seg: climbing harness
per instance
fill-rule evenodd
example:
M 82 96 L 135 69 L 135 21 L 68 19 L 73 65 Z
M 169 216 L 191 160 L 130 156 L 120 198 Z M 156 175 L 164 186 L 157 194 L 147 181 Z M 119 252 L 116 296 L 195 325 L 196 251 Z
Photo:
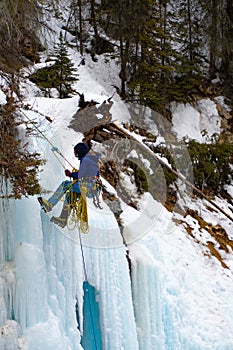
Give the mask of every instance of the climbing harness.
M 88 233 L 89 229 L 88 223 L 87 200 L 87 198 L 92 198 L 94 204 L 96 208 L 102 209 L 99 198 L 101 189 L 103 187 L 100 179 L 98 178 L 92 177 L 85 180 L 80 181 L 80 185 L 81 195 L 79 199 L 72 199 L 75 192 L 70 191 L 69 189 L 71 213 L 70 217 L 67 222 L 68 229 L 72 230 L 77 227 L 82 233 Z M 70 184 L 70 190 L 73 185 L 77 180 L 75 180 Z M 89 181 L 92 180 L 92 182 Z
M 88 233 L 89 229 L 88 221 L 87 202 L 87 198 L 93 198 L 93 203 L 96 208 L 103 209 L 100 204 L 99 195 L 100 197 L 100 192 L 103 186 L 101 180 L 93 176 L 83 179 L 79 181 L 80 185 L 80 189 L 81 195 L 78 199 L 76 192 L 72 191 L 72 186 L 79 180 L 73 180 L 65 194 L 69 196 L 69 204 L 71 212 L 66 225 L 69 230 L 73 230 L 77 228 L 84 234 Z
M 84 188 L 86 188 L 85 196 L 93 199 L 93 203 L 96 208 L 103 209 L 100 204 L 100 202 L 99 198 L 101 190 L 104 187 L 100 178 L 95 176 L 94 176 L 83 179 L 80 179 L 81 189 Z
M 84 181 L 80 181 L 80 188 L 81 196 L 78 196 L 76 192 L 72 190 L 73 186 L 79 180 L 73 180 L 69 186 L 67 190 L 65 195 L 68 196 L 69 200 L 68 206 L 70 206 L 71 211 L 70 216 L 67 221 L 67 227 L 69 230 L 73 230 L 77 228 L 84 234 L 88 233 L 89 229 L 88 223 L 87 200 L 87 198 L 93 198 L 93 204 L 98 208 L 102 209 L 99 198 L 101 189 L 102 187 L 102 183 L 100 179 L 93 177 L 89 177 Z M 92 182 L 91 184 L 90 179 Z

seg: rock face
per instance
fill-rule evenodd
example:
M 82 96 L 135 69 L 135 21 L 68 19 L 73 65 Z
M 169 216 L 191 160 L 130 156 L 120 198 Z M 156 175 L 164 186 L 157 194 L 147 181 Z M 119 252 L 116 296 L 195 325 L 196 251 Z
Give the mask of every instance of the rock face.
M 229 110 L 228 110 L 223 106 L 219 103 L 215 101 L 218 112 L 221 118 L 221 126 L 223 130 L 222 135 L 221 133 L 220 141 L 223 140 L 227 140 L 232 143 L 233 143 L 233 117 Z
M 96 105 L 97 103 L 93 101 L 85 102 L 84 108 L 82 105 L 72 118 L 69 127 L 79 132 L 83 133 L 88 140 L 93 139 L 96 133 L 95 130 L 97 128 L 101 129 L 100 126 L 105 126 L 111 122 L 112 118 L 112 114 L 110 113 L 110 109 L 114 102 L 106 102 L 102 103 L 98 108 Z M 98 142 L 102 142 L 105 138 L 105 133 L 103 137 L 99 136 Z M 102 132 L 103 134 L 103 129 Z

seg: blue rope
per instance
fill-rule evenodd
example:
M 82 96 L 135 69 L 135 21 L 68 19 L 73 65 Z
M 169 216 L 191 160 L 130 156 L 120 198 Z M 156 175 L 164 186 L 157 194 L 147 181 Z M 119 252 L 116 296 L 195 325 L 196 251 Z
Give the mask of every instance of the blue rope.
M 95 348 L 98 350 L 98 347 L 95 333 L 94 328 L 94 318 L 92 310 L 90 297 L 88 289 L 87 291 L 88 299 L 90 311 L 91 319 L 92 328 L 95 345 Z M 79 235 L 80 247 L 81 247 L 82 259 L 84 272 L 85 282 L 88 282 L 87 278 L 87 274 L 85 261 L 83 248 L 82 243 L 80 229 L 78 228 Z
M 85 261 L 83 248 L 82 243 L 80 230 L 78 227 L 79 236 L 79 240 L 81 249 L 82 257 L 83 265 L 84 273 L 85 281 L 87 281 L 87 274 Z

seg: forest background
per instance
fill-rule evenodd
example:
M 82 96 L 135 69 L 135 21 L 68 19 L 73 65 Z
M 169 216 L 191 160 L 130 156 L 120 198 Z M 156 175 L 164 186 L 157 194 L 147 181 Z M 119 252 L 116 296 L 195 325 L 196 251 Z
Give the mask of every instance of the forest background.
M 204 97 L 212 98 L 223 95 L 228 106 L 232 108 L 233 42 L 233 1 L 201 0 L 167 0 L 141 0 L 131 1 L 121 0 L 115 1 L 73 0 L 69 2 L 70 15 L 64 28 L 66 35 L 60 37 L 60 43 L 54 49 L 54 60 L 55 64 L 43 70 L 40 70 L 30 78 L 48 95 L 51 88 L 58 88 L 60 98 L 66 98 L 72 95 L 72 83 L 78 76 L 67 58 L 67 49 L 66 36 L 70 33 L 75 39 L 73 43 L 82 57 L 90 54 L 94 63 L 100 55 L 104 55 L 106 61 L 114 59 L 119 67 L 120 86 L 115 86 L 118 93 L 126 102 L 131 102 L 152 108 L 170 121 L 171 115 L 170 103 L 174 102 L 183 103 L 192 103 Z M 0 112 L 1 119 L 0 130 L 0 172 L 5 180 L 10 179 L 13 186 L 10 196 L 19 198 L 23 195 L 32 195 L 40 191 L 37 175 L 39 167 L 44 161 L 39 154 L 29 152 L 26 145 L 19 139 L 17 130 L 22 121 L 19 116 L 18 109 L 21 99 L 19 88 L 22 68 L 40 61 L 40 53 L 46 50 L 46 42 L 43 42 L 43 31 L 50 31 L 46 21 L 46 13 L 57 7 L 57 1 L 3 0 L 0 5 L 0 74 L 3 82 L 8 81 L 2 87 L 8 95 L 8 102 Z M 214 138 L 206 145 L 201 145 L 196 142 L 187 142 L 194 167 L 195 185 L 202 189 L 205 181 L 207 191 L 223 191 L 225 184 L 231 180 L 232 170 L 229 165 L 232 161 L 232 141 L 229 136 L 221 138 Z M 232 118 L 228 125 L 232 130 Z M 63 15 L 57 10 L 56 17 Z M 85 64 L 84 58 L 81 63 Z

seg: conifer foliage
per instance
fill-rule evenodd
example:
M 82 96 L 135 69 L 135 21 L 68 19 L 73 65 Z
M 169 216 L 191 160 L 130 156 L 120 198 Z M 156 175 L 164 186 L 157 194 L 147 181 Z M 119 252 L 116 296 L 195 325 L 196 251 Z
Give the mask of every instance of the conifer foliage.
M 16 107 L 12 98 L 10 98 L 5 106 L 1 108 L 0 115 L 0 184 L 1 188 L 0 192 L 2 198 L 14 198 L 19 199 L 23 196 L 27 196 L 40 193 L 40 188 L 37 176 L 39 168 L 44 162 L 40 157 L 40 155 L 36 152 L 30 153 L 27 148 L 27 144 L 22 145 L 22 140 L 19 140 L 17 128 L 21 122 L 17 118 Z
M 212 138 L 211 142 L 206 144 L 204 143 L 199 143 L 195 140 L 190 140 L 188 144 L 188 149 L 193 166 L 194 174 L 194 182 L 197 187 L 202 190 L 207 192 L 211 191 L 217 192 L 223 190 L 226 184 L 230 184 L 233 178 L 232 161 L 233 163 L 233 145 L 227 141 L 219 142 L 218 139 Z
M 8 72 L 16 70 L 22 67 L 29 60 L 34 62 L 38 60 L 39 57 L 37 52 L 40 45 L 38 34 L 38 30 L 41 26 L 41 13 L 40 0 L 36 1 L 26 0 L 1 0 L 0 3 L 0 69 Z
M 231 99 L 231 82 L 233 73 L 232 56 L 232 37 L 233 9 L 232 0 L 221 1 L 213 0 L 209 1 L 201 0 L 137 0 L 133 1 L 113 0 L 103 0 L 100 2 L 94 1 L 95 21 L 95 31 L 104 35 L 106 33 L 107 39 L 115 49 L 114 57 L 119 57 L 119 76 L 121 80 L 120 94 L 123 98 L 139 102 L 163 112 L 167 109 L 163 106 L 171 101 L 188 102 L 203 92 L 203 87 L 207 84 L 214 88 L 212 81 L 221 78 L 221 82 L 217 87 L 226 91 Z M 83 26 L 88 20 L 83 16 Z
M 74 74 L 77 70 L 74 66 L 74 65 L 71 61 L 68 56 L 68 51 L 66 45 L 66 44 L 63 38 L 62 33 L 60 33 L 59 43 L 55 49 L 55 54 L 56 60 L 53 69 L 55 75 L 54 79 L 55 85 L 59 93 L 59 97 L 61 98 L 65 98 L 70 96 L 68 95 L 75 91 L 72 89 L 72 84 L 73 82 L 78 80 L 76 76 Z
M 64 38 L 60 32 L 59 42 L 54 50 L 55 63 L 50 66 L 40 69 L 32 75 L 30 79 L 37 84 L 40 88 L 46 92 L 46 95 L 50 96 L 51 88 L 55 88 L 58 92 L 61 99 L 69 97 L 74 91 L 72 87 L 73 83 L 78 80 L 76 72 L 77 70 L 72 62 L 68 56 L 68 50 Z
M 137 68 L 129 83 L 130 88 L 133 89 L 133 95 L 138 94 L 140 103 L 158 111 L 163 111 L 163 107 L 166 102 L 167 98 L 166 86 L 170 80 L 170 76 L 173 69 L 169 62 L 169 54 L 172 50 L 168 40 L 170 36 L 166 33 L 165 26 L 164 6 L 159 5 L 155 6 L 155 0 L 147 0 L 146 7 L 147 11 L 146 15 L 141 24 L 139 35 L 140 54 L 138 56 Z

